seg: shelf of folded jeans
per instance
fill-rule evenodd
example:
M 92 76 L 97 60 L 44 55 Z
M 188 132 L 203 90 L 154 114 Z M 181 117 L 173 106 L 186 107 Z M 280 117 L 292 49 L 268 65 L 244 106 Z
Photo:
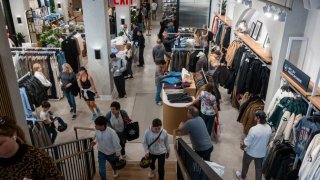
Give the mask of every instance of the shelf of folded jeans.
M 232 25 L 232 20 L 229 18 L 223 15 L 218 14 L 220 13 L 215 13 L 216 16 L 227 25 L 231 27 Z
M 265 53 L 264 49 L 262 45 L 258 43 L 247 34 L 242 33 L 238 32 L 240 31 L 234 30 L 234 34 L 239 37 L 240 40 L 249 48 L 263 61 L 267 64 L 271 64 L 272 62 L 272 56 L 268 55 L 270 54 Z
M 163 125 L 164 129 L 166 129 L 169 134 L 173 134 L 173 130 L 178 128 L 179 125 L 181 121 L 183 121 L 187 120 L 187 111 L 186 106 L 190 104 L 191 104 L 191 102 L 187 103 L 170 103 L 168 99 L 167 94 L 164 89 L 163 91 L 162 89 L 163 112 Z M 182 88 L 180 92 L 184 92 Z M 194 100 L 194 98 L 192 95 L 192 100 Z

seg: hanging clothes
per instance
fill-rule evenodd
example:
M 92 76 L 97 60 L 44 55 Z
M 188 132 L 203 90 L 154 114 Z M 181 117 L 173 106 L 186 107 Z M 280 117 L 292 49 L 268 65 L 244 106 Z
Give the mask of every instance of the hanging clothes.
M 66 60 L 68 64 L 70 64 L 74 71 L 77 72 L 77 71 L 80 66 L 79 60 L 79 56 L 80 52 L 78 50 L 77 40 L 72 37 L 71 37 L 64 40 L 61 45 L 62 50 L 64 51 Z
M 231 66 L 234 59 L 237 51 L 241 46 L 241 42 L 237 40 L 234 40 L 229 46 L 227 50 L 226 59 L 228 67 L 229 66 Z

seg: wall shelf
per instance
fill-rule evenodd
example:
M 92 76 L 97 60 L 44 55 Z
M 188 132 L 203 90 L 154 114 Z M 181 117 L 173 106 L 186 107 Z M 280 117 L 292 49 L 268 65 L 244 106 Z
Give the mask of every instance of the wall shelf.
M 312 96 L 308 97 L 308 99 L 319 111 L 320 109 L 320 96 Z
M 292 79 L 286 74 L 283 72 L 280 73 L 283 78 L 288 82 L 290 83 L 290 85 L 294 87 L 300 94 L 306 98 L 309 96 L 311 96 L 311 91 L 309 92 L 306 91 L 302 88 Z M 309 85 L 309 89 L 312 89 L 310 85 L 310 82 Z
M 267 64 L 271 64 L 272 62 L 272 56 L 271 56 L 266 53 L 265 53 L 264 49 L 261 44 L 258 43 L 254 40 L 248 35 L 243 33 L 241 33 L 236 30 L 234 30 L 234 34 L 244 43 L 258 56 Z
M 216 16 L 227 25 L 231 27 L 232 27 L 232 20 L 229 18 L 223 15 L 218 14 L 220 13 L 215 13 L 215 17 Z

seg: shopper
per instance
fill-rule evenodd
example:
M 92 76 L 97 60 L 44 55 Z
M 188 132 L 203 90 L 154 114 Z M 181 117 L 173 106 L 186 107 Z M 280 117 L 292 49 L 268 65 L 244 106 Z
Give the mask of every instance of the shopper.
M 207 24 L 204 24 L 203 27 L 203 29 L 207 30 L 207 32 L 205 36 L 206 41 L 207 39 L 207 45 L 209 45 L 205 47 L 205 54 L 208 55 L 209 51 L 210 42 L 214 41 L 213 40 L 213 34 L 210 29 L 209 29 Z
M 195 72 L 197 72 L 203 70 L 205 72 L 209 71 L 208 70 L 208 61 L 206 55 L 201 51 L 200 51 L 197 56 L 199 59 L 196 64 L 196 67 Z
M 166 52 L 164 47 L 160 39 L 157 39 L 156 44 L 153 48 L 152 55 L 153 55 L 153 59 L 156 65 L 165 60 L 164 58 L 165 54 L 165 52 Z
M 145 152 L 145 157 L 151 159 L 149 176 L 150 178 L 154 177 L 155 165 L 155 161 L 158 160 L 158 168 L 159 180 L 164 180 L 164 176 L 165 172 L 164 171 L 165 159 L 169 157 L 170 149 L 169 141 L 168 139 L 168 135 L 165 129 L 162 128 L 162 123 L 160 119 L 154 119 L 152 122 L 152 127 L 146 130 L 144 136 L 143 145 Z
M 169 22 L 167 26 L 167 32 L 170 33 L 175 33 L 175 31 L 173 22 Z
M 75 73 L 73 71 L 72 67 L 67 63 L 66 63 L 62 65 L 63 70 L 61 74 L 59 75 L 58 79 L 60 82 L 61 87 L 63 91 L 65 97 L 67 97 L 68 102 L 71 109 L 70 108 L 70 112 L 74 112 L 73 113 L 72 119 L 74 120 L 76 117 L 76 105 L 75 98 L 73 92 L 73 84 L 76 84 L 77 80 L 76 79 Z
M 170 63 L 172 50 L 173 43 L 180 38 L 180 34 L 175 35 L 177 36 L 169 37 L 169 35 L 166 31 L 163 33 L 163 37 L 162 41 L 165 48 L 166 52 L 167 63 Z
M 121 148 L 119 139 L 117 135 L 113 129 L 107 126 L 107 121 L 105 117 L 101 116 L 100 116 L 96 118 L 95 122 L 96 136 L 96 140 L 95 140 L 91 142 L 91 147 L 98 143 L 98 156 L 99 170 L 99 174 L 101 178 L 101 180 L 105 180 L 107 179 L 106 172 L 106 161 L 107 161 L 111 164 L 113 171 L 113 175 L 114 177 L 118 177 L 118 172 L 115 167 L 116 163 L 119 159 Z
M 130 43 L 127 43 L 126 46 L 125 52 L 126 56 L 125 57 L 127 62 L 126 67 L 126 72 L 127 74 L 126 73 L 127 77 L 125 78 L 133 78 L 132 64 L 133 62 L 133 54 L 132 47 Z
M 52 85 L 50 81 L 46 79 L 46 78 L 42 71 L 42 67 L 39 63 L 35 63 L 33 66 L 34 75 L 42 84 L 44 86 L 49 89 Z
M 196 29 L 194 33 L 194 40 L 195 40 L 194 44 L 195 48 L 200 48 L 201 44 L 201 34 L 199 33 L 201 33 L 199 29 Z
M 163 16 L 161 21 L 160 22 L 160 28 L 158 36 L 159 39 L 163 40 L 163 34 L 165 31 L 167 27 L 168 21 L 165 16 Z
M 5 116 L 0 116 L 0 175 L 0 179 L 53 179 L 61 180 L 64 179 L 58 169 L 53 162 L 53 160 L 49 157 L 47 153 L 32 146 L 25 144 L 24 139 L 24 135 L 22 129 L 15 123 L 13 119 Z
M 125 81 L 123 73 L 126 69 L 126 64 L 125 60 L 119 58 L 113 53 L 109 55 L 112 61 L 111 64 L 111 72 L 113 73 L 113 77 L 116 88 L 118 92 L 118 98 L 126 98 Z
M 137 24 L 138 23 L 133 22 L 135 23 L 132 23 L 132 29 L 133 27 L 132 32 L 132 39 L 134 45 L 136 41 L 137 43 L 138 35 L 139 28 Z
M 126 158 L 126 156 L 125 145 L 127 140 L 126 137 L 126 133 L 125 131 L 126 127 L 131 121 L 126 111 L 121 109 L 120 103 L 116 101 L 113 101 L 110 106 L 111 110 L 106 115 L 107 125 L 113 129 L 114 129 L 118 136 L 120 140 L 121 150 L 121 154 L 122 158 Z
M 143 67 L 144 65 L 144 53 L 145 43 L 145 39 L 142 33 L 143 32 L 139 30 L 138 32 L 138 36 L 137 40 L 139 49 L 139 62 L 138 67 Z
M 139 29 L 139 30 L 143 30 L 144 28 L 144 20 L 142 10 L 140 10 L 142 9 L 138 10 L 137 21 Z
M 155 77 L 156 93 L 155 100 L 157 105 L 161 106 L 162 104 L 162 100 L 160 94 L 161 96 L 162 86 L 161 80 L 165 77 L 167 76 L 166 73 L 166 62 L 163 60 L 159 62 L 156 67 Z
M 92 113 L 92 120 L 95 120 L 97 116 L 101 116 L 101 112 L 95 102 L 95 97 L 98 96 L 98 93 L 92 77 L 89 75 L 85 67 L 80 67 L 78 73 L 79 71 L 78 85 L 80 89 L 83 99 L 85 100 L 87 105 Z
M 127 24 L 124 24 L 123 27 L 124 28 L 120 31 L 124 33 L 123 34 L 124 42 L 128 43 L 129 41 L 130 43 L 131 39 L 130 33 L 127 27 Z
M 56 125 L 55 127 L 54 121 L 58 121 L 59 124 L 65 129 L 67 129 L 67 125 L 61 117 L 54 116 L 50 110 L 51 104 L 47 101 L 43 101 L 41 105 L 42 109 L 40 112 L 40 120 L 43 121 L 45 127 L 51 139 L 52 144 L 54 144 L 55 140 L 57 136 Z
M 184 121 L 180 123 L 179 128 L 179 130 L 183 133 L 189 133 L 192 146 L 196 153 L 206 161 L 210 161 L 211 151 L 212 153 L 213 147 L 210 137 L 203 119 L 199 116 L 199 111 L 196 107 L 192 106 L 191 106 L 187 108 L 187 116 L 188 120 L 184 122 Z
M 267 146 L 269 142 L 272 133 L 271 128 L 267 123 L 266 118 L 266 114 L 262 111 L 257 111 L 255 114 L 255 121 L 257 122 L 257 126 L 251 127 L 247 136 L 244 140 L 244 142 L 240 144 L 240 149 L 245 151 L 244 152 L 242 163 L 242 171 L 236 171 L 236 177 L 241 180 L 246 178 L 249 166 L 252 160 L 254 160 L 255 164 L 256 177 L 254 178 L 257 180 L 261 180 L 262 178 L 262 166 L 263 160 L 266 155 L 267 150 Z
M 152 19 L 155 20 L 156 20 L 157 9 L 158 5 L 155 1 L 156 0 L 153 0 L 152 5 L 151 3 L 152 15 Z
M 201 92 L 198 96 L 188 107 L 197 104 L 200 100 L 201 104 L 201 116 L 205 123 L 209 134 L 211 136 L 212 129 L 214 126 L 215 118 L 219 118 L 219 115 L 217 105 L 216 98 L 213 91 L 214 88 L 212 84 L 206 84 L 205 87 L 204 91 Z

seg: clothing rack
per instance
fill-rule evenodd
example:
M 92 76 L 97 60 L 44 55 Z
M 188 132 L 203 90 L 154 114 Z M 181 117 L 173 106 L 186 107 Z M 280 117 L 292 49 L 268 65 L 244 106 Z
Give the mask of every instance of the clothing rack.
M 61 50 L 61 48 L 54 48 L 40 47 L 14 47 L 10 49 L 14 51 L 21 50 Z
M 20 78 L 19 78 L 17 82 L 19 83 L 20 82 L 27 77 L 31 75 L 31 73 L 29 71 L 28 73 L 24 75 Z
M 12 53 L 16 53 L 23 54 L 28 53 L 43 54 L 54 54 L 57 52 L 53 51 L 11 51 Z
M 178 51 L 183 50 L 190 51 L 194 51 L 198 50 L 203 51 L 206 49 L 202 48 L 176 48 L 174 45 L 173 50 L 174 51 Z

